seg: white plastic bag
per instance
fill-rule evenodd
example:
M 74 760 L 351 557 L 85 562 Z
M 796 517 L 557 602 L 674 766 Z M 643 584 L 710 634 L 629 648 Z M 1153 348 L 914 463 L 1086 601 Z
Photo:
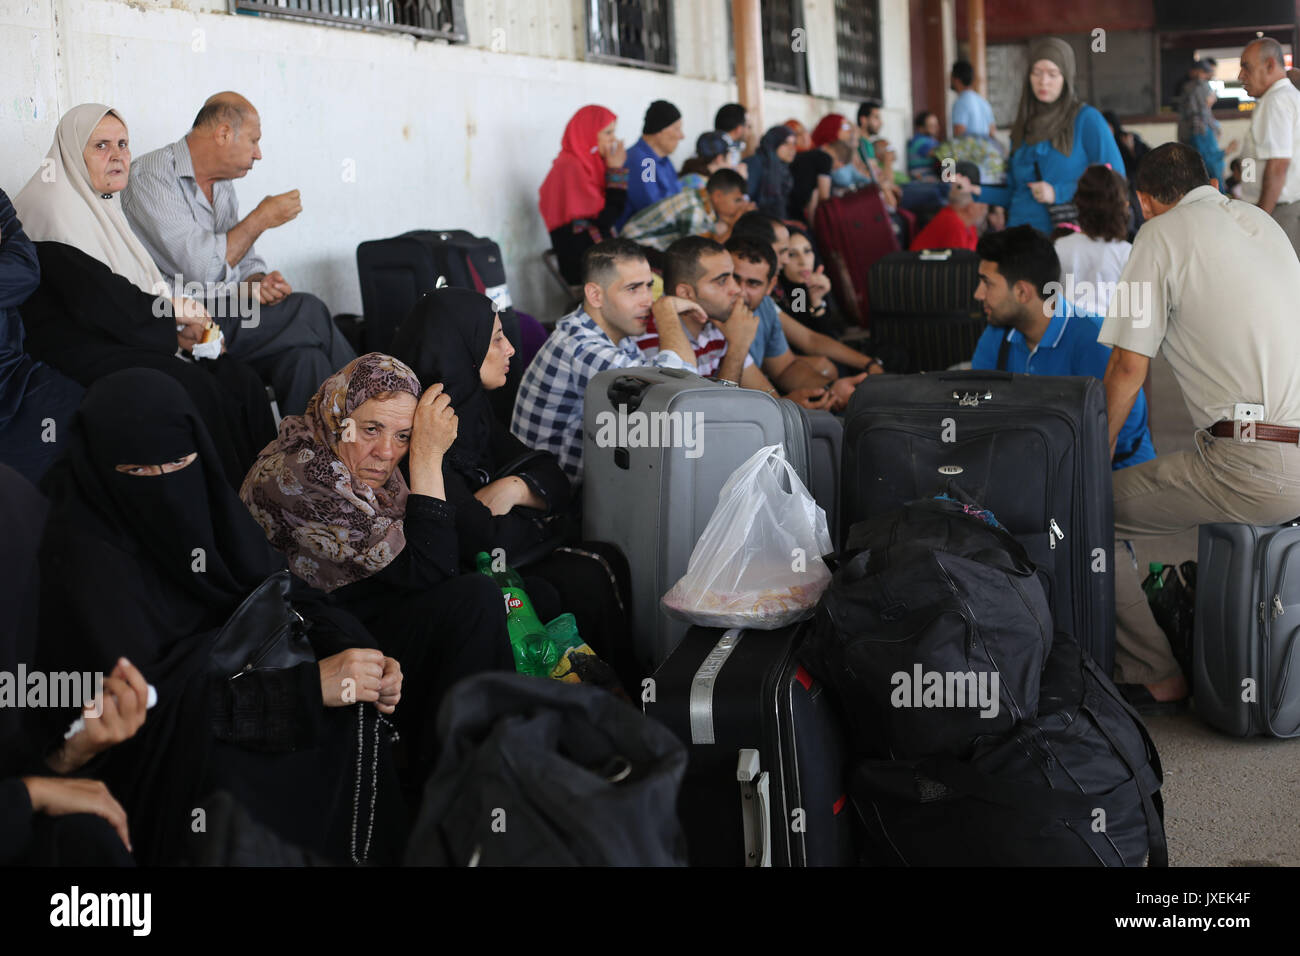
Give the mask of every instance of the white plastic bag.
M 671 615 L 701 626 L 776 629 L 810 615 L 832 575 L 820 557 L 833 551 L 826 518 L 787 460 L 781 444 L 763 447 L 731 475 L 719 493 L 719 502 L 692 553 L 686 573 L 661 600 Z M 780 473 L 788 475 L 790 490 L 782 488 Z

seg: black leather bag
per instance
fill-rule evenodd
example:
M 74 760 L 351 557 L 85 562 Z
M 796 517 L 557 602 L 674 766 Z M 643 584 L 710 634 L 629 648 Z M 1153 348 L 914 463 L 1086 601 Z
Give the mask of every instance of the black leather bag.
M 229 678 L 243 672 L 262 669 L 285 669 L 316 660 L 316 656 L 306 636 L 307 625 L 303 617 L 294 610 L 288 599 L 290 576 L 288 570 L 281 570 L 265 579 L 240 605 L 217 634 L 210 651 L 211 671 Z

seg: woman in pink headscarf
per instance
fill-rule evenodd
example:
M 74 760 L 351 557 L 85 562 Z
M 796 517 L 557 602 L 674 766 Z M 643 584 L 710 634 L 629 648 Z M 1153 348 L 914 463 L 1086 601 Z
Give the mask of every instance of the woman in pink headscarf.
M 604 106 L 588 105 L 578 110 L 566 125 L 561 149 L 539 191 L 539 207 L 565 280 L 574 285 L 581 284 L 581 257 L 588 247 L 612 235 L 612 227 L 623 212 L 627 196 L 626 148 L 615 135 L 616 115 Z

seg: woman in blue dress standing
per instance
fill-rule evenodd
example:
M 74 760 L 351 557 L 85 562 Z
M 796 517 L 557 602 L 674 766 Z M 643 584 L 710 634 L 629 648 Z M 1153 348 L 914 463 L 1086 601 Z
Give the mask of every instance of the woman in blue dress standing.
M 1030 48 L 1030 65 L 1012 133 L 1012 148 L 1006 184 L 979 188 L 981 201 L 1008 208 L 1007 226 L 1028 224 L 1049 235 L 1053 226 L 1049 206 L 1071 203 L 1078 178 L 1090 164 L 1102 164 L 1127 177 L 1115 138 L 1101 112 L 1079 100 L 1076 94 L 1074 51 L 1064 40 L 1044 37 Z

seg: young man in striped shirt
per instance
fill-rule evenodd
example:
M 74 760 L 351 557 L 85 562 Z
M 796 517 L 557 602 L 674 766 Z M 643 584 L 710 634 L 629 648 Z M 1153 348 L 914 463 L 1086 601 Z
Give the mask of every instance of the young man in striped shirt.
M 694 352 L 698 374 L 729 384 L 766 391 L 776 396 L 776 390 L 748 354 L 759 324 L 758 318 L 745 304 L 731 256 L 721 244 L 707 237 L 692 236 L 673 243 L 666 249 L 663 276 L 665 295 L 696 303 L 703 312 L 686 311 L 680 312 L 680 324 Z M 661 350 L 660 336 L 653 319 L 635 343 L 648 360 L 653 360 Z

